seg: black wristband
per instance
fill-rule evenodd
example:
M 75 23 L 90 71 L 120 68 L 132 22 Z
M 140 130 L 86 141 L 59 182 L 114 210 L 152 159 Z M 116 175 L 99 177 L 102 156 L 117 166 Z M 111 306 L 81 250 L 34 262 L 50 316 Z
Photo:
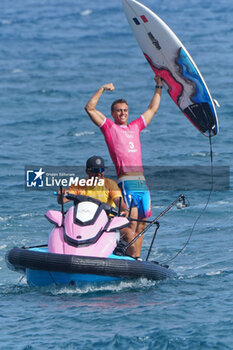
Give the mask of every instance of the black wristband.
M 156 85 L 156 88 L 162 89 L 164 87 L 162 86 Z

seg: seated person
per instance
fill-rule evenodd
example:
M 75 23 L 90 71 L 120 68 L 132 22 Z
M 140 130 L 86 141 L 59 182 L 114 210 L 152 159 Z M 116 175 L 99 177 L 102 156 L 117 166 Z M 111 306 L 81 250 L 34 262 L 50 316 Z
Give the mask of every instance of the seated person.
M 63 204 L 71 201 L 64 196 L 67 192 L 71 194 L 78 195 L 88 196 L 97 199 L 114 207 L 115 206 L 119 207 L 121 200 L 121 209 L 122 207 L 121 215 L 128 216 L 129 210 L 122 197 L 121 191 L 116 182 L 110 179 L 104 177 L 104 173 L 105 167 L 103 158 L 99 156 L 92 156 L 87 160 L 86 165 L 86 172 L 88 176 L 88 179 L 94 178 L 97 179 L 103 179 L 103 185 L 99 185 L 99 180 L 95 186 L 96 180 L 93 186 L 87 185 L 81 186 L 80 184 L 76 185 L 71 185 L 68 190 L 64 188 L 63 195 Z M 128 227 L 120 230 L 121 237 L 128 243 L 132 241 L 135 236 L 135 234 L 132 229 L 132 225 L 136 225 L 131 223 Z M 135 243 L 128 248 L 126 254 L 136 258 L 135 254 Z M 59 190 L 57 200 L 60 205 L 62 202 L 62 198 Z

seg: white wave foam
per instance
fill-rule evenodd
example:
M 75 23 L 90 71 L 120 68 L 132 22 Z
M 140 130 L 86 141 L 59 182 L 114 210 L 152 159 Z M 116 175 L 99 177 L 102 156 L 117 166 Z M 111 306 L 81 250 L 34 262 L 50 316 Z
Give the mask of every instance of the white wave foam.
M 7 221 L 13 218 L 11 217 L 13 216 L 8 216 L 6 217 L 0 217 L 0 221 Z
M 198 156 L 202 157 L 205 157 L 210 154 L 206 153 L 207 152 L 195 152 L 197 153 L 192 153 L 191 156 L 198 157 L 196 156 L 200 157 Z
M 78 287 L 79 286 L 66 286 L 59 288 L 57 286 L 52 289 L 50 287 L 49 291 L 53 294 L 51 295 L 72 294 L 87 294 L 91 293 L 108 292 L 120 292 L 131 289 L 135 289 L 141 288 L 139 289 L 149 288 L 155 285 L 157 281 L 150 281 L 146 279 L 138 279 L 134 281 L 108 282 L 110 283 L 100 284 L 93 284 L 91 285 L 89 284 Z
M 95 132 L 89 131 L 82 131 L 84 132 L 76 133 L 73 135 L 76 137 L 80 137 L 88 135 L 92 135 L 96 133 Z
M 0 215 L 0 221 L 4 221 L 2 222 L 7 221 L 15 218 L 30 217 L 36 216 L 35 214 L 31 213 L 24 213 L 22 214 L 13 216 L 9 215 L 10 216 L 2 217 Z
M 35 215 L 32 213 L 23 213 L 25 214 L 20 214 L 19 217 L 32 217 Z
M 148 129 L 144 129 L 140 132 L 145 133 L 150 133 L 152 132 Z
M 154 205 L 153 204 L 152 209 L 162 209 L 163 207 L 159 205 Z
M 206 273 L 207 276 L 211 276 L 220 275 L 223 271 L 224 270 L 220 270 L 218 271 L 214 271 Z
M 83 16 L 87 16 L 91 14 L 92 12 L 92 10 L 88 9 L 87 9 L 81 12 L 82 17 Z
M 14 74 L 18 74 L 23 72 L 23 70 L 16 68 L 12 70 L 13 75 Z
M 0 23 L 3 25 L 8 25 L 12 24 L 12 21 L 11 21 L 7 19 L 2 19 Z
M 226 205 L 231 204 L 231 202 L 227 200 L 222 200 L 218 201 L 214 204 L 219 205 Z

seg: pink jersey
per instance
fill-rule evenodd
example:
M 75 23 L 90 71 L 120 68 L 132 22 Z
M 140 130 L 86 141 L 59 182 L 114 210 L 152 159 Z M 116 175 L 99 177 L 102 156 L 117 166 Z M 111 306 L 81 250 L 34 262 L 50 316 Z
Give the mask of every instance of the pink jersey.
M 127 126 L 119 125 L 115 124 L 111 119 L 106 118 L 103 123 L 100 127 L 104 135 L 109 151 L 112 160 L 116 168 L 117 174 L 118 175 L 129 172 L 143 172 L 141 153 L 140 132 L 146 127 L 146 123 L 143 116 L 140 116 L 139 118 L 133 121 Z

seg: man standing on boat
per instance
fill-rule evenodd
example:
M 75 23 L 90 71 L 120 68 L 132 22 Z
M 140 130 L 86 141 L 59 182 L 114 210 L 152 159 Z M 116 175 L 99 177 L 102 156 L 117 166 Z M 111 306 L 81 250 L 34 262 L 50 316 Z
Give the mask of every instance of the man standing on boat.
M 104 135 L 106 143 L 108 147 L 111 158 L 115 166 L 117 174 L 117 182 L 122 192 L 125 202 L 129 207 L 132 200 L 133 204 L 132 216 L 143 220 L 147 218 L 151 215 L 151 201 L 149 189 L 145 180 L 143 173 L 140 138 L 140 132 L 151 122 L 159 107 L 160 103 L 162 87 L 162 82 L 160 77 L 155 77 L 156 85 L 155 91 L 147 110 L 137 119 L 128 124 L 129 109 L 126 100 L 120 99 L 113 102 L 111 108 L 111 112 L 114 122 L 110 119 L 106 118 L 96 107 L 99 100 L 104 91 L 113 91 L 115 86 L 111 83 L 101 86 L 98 91 L 94 94 L 86 105 L 85 109 L 91 119 L 100 129 Z M 141 222 L 131 222 L 130 226 L 134 236 L 141 232 L 147 223 Z M 135 242 L 136 256 L 140 257 L 142 242 L 142 236 Z

